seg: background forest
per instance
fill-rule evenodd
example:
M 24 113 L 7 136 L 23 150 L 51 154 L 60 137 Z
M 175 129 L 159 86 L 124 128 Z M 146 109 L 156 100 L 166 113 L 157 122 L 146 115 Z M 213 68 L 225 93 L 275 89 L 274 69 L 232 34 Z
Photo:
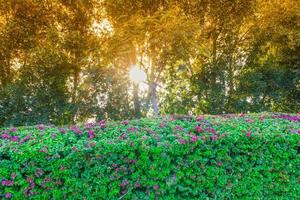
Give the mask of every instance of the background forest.
M 211 114 L 267 111 L 278 112 L 296 112 L 300 110 L 300 1 L 294 0 L 127 0 L 0 0 L 0 126 L 45 123 L 66 124 L 91 118 L 118 120 L 170 114 L 185 114 L 189 112 Z M 146 80 L 141 83 L 135 83 L 130 79 L 129 72 L 134 66 L 147 74 Z

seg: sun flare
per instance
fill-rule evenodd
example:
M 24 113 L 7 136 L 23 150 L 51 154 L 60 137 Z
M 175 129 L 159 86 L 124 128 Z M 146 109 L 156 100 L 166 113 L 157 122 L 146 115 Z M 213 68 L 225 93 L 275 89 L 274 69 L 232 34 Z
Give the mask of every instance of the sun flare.
M 145 82 L 147 77 L 144 71 L 135 66 L 133 66 L 130 70 L 129 74 L 130 80 L 134 82 L 135 83 L 141 83 Z

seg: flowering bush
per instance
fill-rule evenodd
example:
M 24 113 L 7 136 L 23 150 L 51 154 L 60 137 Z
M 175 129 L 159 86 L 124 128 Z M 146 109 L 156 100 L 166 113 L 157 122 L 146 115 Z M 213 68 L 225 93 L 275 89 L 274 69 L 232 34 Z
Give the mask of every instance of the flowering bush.
M 66 127 L 58 127 L 43 125 L 32 127 L 5 128 L 0 131 L 0 199 L 138 199 L 248 199 L 297 199 L 300 195 L 300 124 L 298 120 L 299 116 L 263 113 L 251 115 L 233 115 L 201 116 L 188 121 L 163 119 L 155 120 L 146 119 L 108 123 L 104 121 L 96 123 Z

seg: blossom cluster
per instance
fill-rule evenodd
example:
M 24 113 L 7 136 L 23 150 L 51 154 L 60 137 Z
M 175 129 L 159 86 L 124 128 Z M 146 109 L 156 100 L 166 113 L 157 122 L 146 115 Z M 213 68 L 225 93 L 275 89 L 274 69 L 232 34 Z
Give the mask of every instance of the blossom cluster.
M 295 200 L 300 194 L 292 186 L 298 184 L 299 171 L 300 125 L 298 119 L 300 114 L 293 115 L 266 113 L 249 115 L 243 114 L 209 115 L 201 115 L 190 120 L 164 119 L 132 121 L 109 122 L 102 120 L 97 122 L 60 127 L 42 124 L 32 127 L 17 127 L 5 128 L 0 131 L 0 178 L 1 182 L 0 193 L 0 198 L 13 199 L 61 199 L 65 198 L 76 199 L 116 199 L 125 197 L 129 199 L 159 199 L 165 197 L 171 199 L 183 199 L 188 196 L 194 199 L 215 197 L 215 191 L 222 190 L 232 191 L 216 198 L 225 197 L 229 199 L 234 195 L 238 198 L 250 194 L 254 195 L 254 199 L 281 199 L 280 194 Z M 252 189 L 253 183 L 260 186 Z M 268 194 L 262 188 L 268 187 Z M 259 182 L 254 177 L 262 177 Z M 285 191 L 294 191 L 289 194 Z

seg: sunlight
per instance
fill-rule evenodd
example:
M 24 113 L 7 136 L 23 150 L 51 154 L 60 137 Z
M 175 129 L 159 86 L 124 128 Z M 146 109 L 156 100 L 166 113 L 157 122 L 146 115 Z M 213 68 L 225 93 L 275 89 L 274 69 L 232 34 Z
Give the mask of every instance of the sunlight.
M 137 84 L 140 83 L 141 83 L 145 82 L 147 77 L 144 71 L 135 66 L 133 66 L 130 71 L 129 74 L 131 82 L 132 81 Z
M 95 21 L 93 23 L 91 27 L 91 29 L 97 36 L 101 36 L 103 34 L 112 34 L 113 32 L 113 28 L 111 24 L 108 19 L 103 19 L 103 20 L 99 22 Z

